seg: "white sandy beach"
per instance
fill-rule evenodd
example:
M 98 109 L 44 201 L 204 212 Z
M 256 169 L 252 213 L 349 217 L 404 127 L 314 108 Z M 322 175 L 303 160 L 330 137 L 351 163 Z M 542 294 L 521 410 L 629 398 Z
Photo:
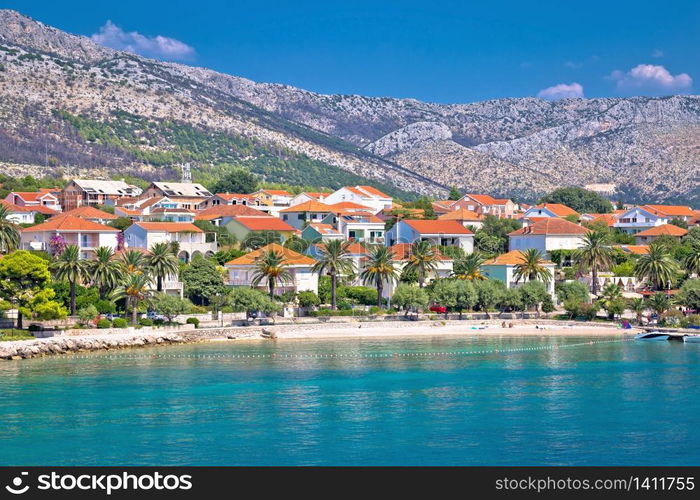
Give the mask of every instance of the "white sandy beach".
M 315 325 L 311 326 L 291 325 L 278 326 L 270 328 L 278 340 L 297 339 L 324 339 L 369 338 L 383 337 L 402 338 L 433 336 L 445 337 L 482 335 L 487 336 L 547 336 L 556 335 L 579 336 L 618 336 L 633 335 L 642 330 L 633 328 L 625 330 L 606 324 L 599 325 L 548 321 L 544 320 L 539 322 L 533 321 L 521 322 L 514 320 L 507 321 L 505 329 L 500 321 L 469 322 L 465 321 L 400 322 Z M 507 326 L 513 324 L 512 328 Z

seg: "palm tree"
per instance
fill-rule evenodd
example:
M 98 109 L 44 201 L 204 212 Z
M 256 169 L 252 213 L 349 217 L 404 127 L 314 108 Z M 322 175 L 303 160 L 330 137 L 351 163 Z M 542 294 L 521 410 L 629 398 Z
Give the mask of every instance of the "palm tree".
M 180 262 L 172 251 L 171 243 L 165 242 L 153 244 L 150 250 L 150 254 L 146 255 L 144 259 L 146 267 L 149 269 L 150 274 L 156 278 L 157 289 L 158 293 L 162 291 L 163 280 L 169 275 L 177 274 Z
M 0 204 L 0 253 L 5 253 L 13 251 L 19 246 L 20 238 L 20 233 L 17 225 L 11 221 L 7 219 L 9 213 L 9 209 L 6 205 Z
M 485 260 L 481 253 L 477 251 L 455 260 L 454 265 L 454 277 L 461 279 L 466 279 L 472 281 L 485 280 L 486 276 L 481 273 L 481 266 Z
M 617 301 L 620 301 L 622 298 L 622 289 L 616 284 L 610 283 L 602 290 L 598 301 L 602 308 L 609 311 L 611 306 Z M 608 312 L 609 316 L 609 319 L 613 319 L 612 315 Z
M 583 245 L 574 254 L 580 268 L 584 272 L 590 271 L 591 275 L 591 291 L 593 295 L 597 295 L 598 287 L 598 275 L 600 271 L 604 271 L 610 269 L 613 265 L 613 252 L 609 244 L 608 236 L 605 232 L 592 230 L 587 233 L 583 236 Z
M 252 286 L 258 286 L 262 281 L 267 280 L 268 287 L 270 298 L 274 299 L 274 292 L 277 282 L 284 283 L 291 280 L 291 275 L 286 267 L 286 260 L 283 254 L 274 250 L 268 250 L 255 259 L 255 271 L 253 275 L 252 282 Z
M 80 251 L 77 245 L 72 244 L 66 246 L 64 250 L 51 265 L 51 267 L 57 279 L 67 281 L 70 286 L 70 311 L 71 315 L 76 315 L 76 285 L 81 282 L 85 281 L 88 276 L 88 262 L 80 258 Z
M 671 308 L 671 300 L 665 293 L 657 292 L 648 298 L 647 302 L 647 306 L 655 312 L 660 316 Z
M 393 255 L 389 248 L 384 246 L 376 246 L 370 250 L 370 254 L 364 268 L 360 274 L 361 279 L 365 285 L 372 284 L 377 288 L 378 295 L 377 302 L 378 307 L 382 307 L 382 294 L 385 283 L 394 283 L 398 281 L 399 275 Z
M 101 300 L 105 299 L 108 292 L 114 290 L 123 277 L 123 269 L 119 262 L 115 260 L 113 250 L 109 247 L 99 247 L 96 251 L 96 258 L 88 264 L 93 283 L 99 288 L 99 295 Z
M 112 293 L 113 300 L 126 299 L 126 309 L 131 308 L 132 314 L 132 324 L 136 324 L 137 321 L 138 307 L 141 302 L 149 302 L 154 294 L 152 288 L 152 279 L 147 273 L 141 272 L 127 274 L 122 284 Z
M 125 250 L 120 256 L 119 262 L 128 274 L 140 273 L 143 271 L 144 261 L 144 255 L 142 252 L 135 250 Z
M 664 245 L 652 243 L 647 254 L 643 255 L 637 260 L 634 271 L 636 276 L 641 279 L 648 279 L 656 290 L 663 289 L 670 285 L 679 269 L 677 264 Z
M 419 287 L 423 289 L 426 276 L 437 268 L 439 253 L 436 246 L 432 242 L 425 240 L 420 241 L 415 241 L 411 246 L 409 255 L 404 269 L 408 271 L 415 271 L 418 278 Z
M 532 248 L 520 252 L 522 257 L 522 261 L 514 266 L 514 277 L 517 284 L 521 279 L 526 278 L 530 281 L 542 281 L 548 283 L 552 278 L 552 272 L 544 266 L 545 261 L 543 253 L 537 249 Z
M 689 253 L 684 257 L 683 262 L 683 266 L 690 276 L 694 274 L 700 275 L 700 241 L 696 240 L 692 240 Z
M 642 317 L 644 312 L 647 308 L 647 302 L 642 298 L 632 298 L 628 303 L 628 308 L 635 313 L 637 322 L 640 326 L 642 323 Z
M 348 275 L 354 273 L 355 267 L 351 257 L 349 249 L 351 241 L 331 240 L 320 246 L 316 264 L 313 266 L 312 271 L 320 274 L 325 273 L 329 274 L 331 278 L 331 305 L 332 309 L 336 309 L 336 291 L 338 275 Z

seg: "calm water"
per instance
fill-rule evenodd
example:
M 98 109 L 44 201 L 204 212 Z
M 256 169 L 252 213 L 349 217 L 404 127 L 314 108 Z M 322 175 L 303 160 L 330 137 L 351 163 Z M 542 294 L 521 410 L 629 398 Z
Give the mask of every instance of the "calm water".
M 0 363 L 0 465 L 44 465 L 99 464 L 111 465 L 358 464 L 497 464 L 700 465 L 700 371 L 700 344 L 625 341 L 589 343 L 592 339 L 551 337 L 547 338 L 380 340 L 229 343 L 136 350 Z

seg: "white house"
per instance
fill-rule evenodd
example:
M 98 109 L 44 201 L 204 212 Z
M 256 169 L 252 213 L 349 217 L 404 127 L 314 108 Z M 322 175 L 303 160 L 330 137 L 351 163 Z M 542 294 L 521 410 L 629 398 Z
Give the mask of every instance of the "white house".
M 345 186 L 328 195 L 323 202 L 330 205 L 342 202 L 351 202 L 368 207 L 375 214 L 383 210 L 392 208 L 393 204 L 393 200 L 391 197 L 371 186 Z
M 417 240 L 428 240 L 439 246 L 456 246 L 461 248 L 467 253 L 472 253 L 474 245 L 474 236 L 473 232 L 458 222 L 453 220 L 399 220 L 386 234 L 386 245 L 391 246 L 401 243 L 412 243 Z
M 504 283 L 507 288 L 514 288 L 528 281 L 528 277 L 523 277 L 517 282 L 515 276 L 517 270 L 517 266 L 524 261 L 523 255 L 520 250 L 512 250 L 488 260 L 483 263 L 480 268 L 482 273 L 490 279 L 498 280 Z M 550 294 L 554 299 L 555 295 L 555 285 L 554 281 L 555 271 L 555 264 L 550 261 L 543 261 L 541 266 L 550 271 L 551 277 L 550 281 L 545 283 Z
M 673 238 L 680 241 L 682 237 L 688 234 L 687 230 L 672 224 L 664 224 L 636 233 L 635 238 L 637 245 L 648 245 L 658 238 L 664 236 Z
M 453 211 L 459 208 L 464 208 L 485 216 L 489 215 L 501 218 L 514 218 L 518 209 L 518 205 L 509 199 L 496 199 L 489 195 L 479 194 L 474 194 L 470 193 L 465 195 L 457 201 L 451 203 L 443 202 L 440 204 Z
M 297 195 L 296 195 L 290 200 L 289 205 L 293 206 L 310 201 L 324 202 L 329 193 L 319 192 L 303 192 Z
M 669 217 L 641 206 L 639 207 L 633 207 L 620 215 L 614 225 L 614 227 L 629 234 L 635 234 L 648 229 L 666 224 L 670 221 Z
M 311 200 L 280 210 L 280 218 L 288 224 L 297 229 L 302 229 L 306 224 L 315 223 L 321 223 L 328 215 L 332 213 L 332 209 L 328 205 L 314 200 Z
M 385 223 L 376 216 L 369 212 L 360 212 L 347 211 L 337 214 L 337 227 L 339 232 L 347 239 L 365 243 L 376 244 L 383 244 L 385 239 Z
M 56 215 L 57 213 L 50 209 L 40 206 L 18 206 L 4 200 L 0 200 L 0 205 L 6 206 L 7 212 L 6 219 L 16 224 L 31 224 L 35 223 L 35 218 L 37 214 L 47 215 Z M 51 214 L 45 214 L 46 211 L 51 212 Z
M 20 248 L 30 250 L 51 251 L 50 243 L 54 236 L 60 236 L 66 245 L 78 245 L 80 252 L 80 258 L 85 259 L 92 258 L 96 249 L 102 246 L 117 249 L 117 235 L 120 230 L 72 215 L 64 214 L 59 214 L 40 224 L 22 229 L 20 236 Z
M 290 279 L 286 282 L 277 284 L 276 293 L 281 294 L 287 291 L 301 292 L 306 291 L 318 292 L 318 274 L 311 270 L 317 261 L 308 256 L 300 254 L 276 243 L 272 243 L 226 263 L 225 267 L 228 272 L 228 285 L 252 287 L 256 271 L 256 260 L 266 252 L 273 251 L 284 257 L 284 264 L 290 275 Z M 258 286 L 261 289 L 267 291 L 267 280 L 262 280 Z
M 438 217 L 438 220 L 444 221 L 451 220 L 459 222 L 465 227 L 471 227 L 478 229 L 482 227 L 484 222 L 484 216 L 479 215 L 475 212 L 464 208 L 458 208 L 457 210 L 443 214 Z
M 542 218 L 552 218 L 556 217 L 560 218 L 564 218 L 568 216 L 580 216 L 576 211 L 565 205 L 552 203 L 543 203 L 529 208 L 525 211 L 522 217 L 524 219 L 528 219 L 533 218 L 537 219 Z
M 190 223 L 166 222 L 136 222 L 124 231 L 126 246 L 145 249 L 151 249 L 154 244 L 165 242 L 178 244 L 178 257 L 185 262 L 189 262 L 194 255 L 211 256 L 218 250 L 216 241 L 207 242 L 205 233 L 198 227 Z
M 5 201 L 21 207 L 44 207 L 52 210 L 54 215 L 61 211 L 60 198 L 59 200 L 60 189 L 56 188 L 41 188 L 37 192 L 11 192 L 6 196 Z
M 530 225 L 509 233 L 509 250 L 518 250 L 537 249 L 543 252 L 549 252 L 553 250 L 561 250 L 566 249 L 571 250 L 579 248 L 583 245 L 583 237 L 589 230 L 577 224 L 558 218 L 545 218 Z

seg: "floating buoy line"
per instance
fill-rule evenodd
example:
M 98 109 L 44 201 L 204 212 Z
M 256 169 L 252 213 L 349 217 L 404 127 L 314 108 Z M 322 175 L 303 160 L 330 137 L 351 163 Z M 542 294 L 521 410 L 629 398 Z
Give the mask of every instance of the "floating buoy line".
M 307 360 L 340 359 L 415 358 L 442 358 L 484 355 L 522 353 L 538 351 L 554 351 L 578 347 L 625 342 L 634 338 L 625 338 L 610 340 L 594 340 L 578 343 L 558 344 L 539 346 L 466 350 L 427 352 L 397 352 L 363 353 L 359 352 L 345 353 L 328 353 L 324 354 L 304 353 L 297 354 L 291 353 L 263 353 L 251 354 L 233 353 L 217 354 L 195 353 L 188 354 L 166 353 L 142 354 L 112 354 L 100 355 L 96 352 L 90 355 L 70 353 L 66 355 L 73 359 L 96 359 L 133 360 L 186 359 L 208 359 L 261 360 L 265 359 L 282 360 Z

